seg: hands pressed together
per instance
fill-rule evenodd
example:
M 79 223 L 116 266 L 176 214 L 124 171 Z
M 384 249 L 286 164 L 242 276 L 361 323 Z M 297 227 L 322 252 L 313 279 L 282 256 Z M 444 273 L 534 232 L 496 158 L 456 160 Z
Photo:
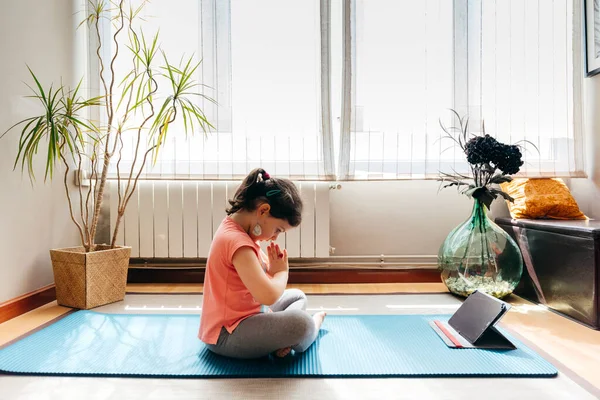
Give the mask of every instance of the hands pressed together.
M 279 272 L 288 272 L 289 268 L 288 261 L 288 255 L 286 249 L 281 250 L 278 244 L 271 242 L 267 248 L 267 253 L 269 260 L 269 271 L 272 276 Z

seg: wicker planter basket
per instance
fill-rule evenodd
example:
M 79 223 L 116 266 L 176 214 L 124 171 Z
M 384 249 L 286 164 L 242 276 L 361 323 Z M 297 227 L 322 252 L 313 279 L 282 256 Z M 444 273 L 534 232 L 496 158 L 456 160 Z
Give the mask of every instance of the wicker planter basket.
M 131 247 L 119 247 L 112 249 L 108 246 L 98 245 L 98 251 L 85 253 L 83 247 L 66 248 L 50 250 L 56 288 L 57 301 L 59 305 L 81 309 L 89 309 L 118 301 L 123 300 L 125 295 L 128 269 Z

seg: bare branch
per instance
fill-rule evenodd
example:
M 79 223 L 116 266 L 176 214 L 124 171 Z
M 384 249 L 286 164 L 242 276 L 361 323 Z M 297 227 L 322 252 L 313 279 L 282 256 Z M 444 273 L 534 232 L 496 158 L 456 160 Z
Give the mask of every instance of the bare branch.
M 137 187 L 138 180 L 142 172 L 148 156 L 155 148 L 157 146 L 152 146 L 145 152 L 141 168 L 135 178 L 132 189 L 124 198 L 123 204 L 119 206 L 119 209 L 117 219 L 113 233 L 113 237 L 111 245 L 113 249 L 116 244 L 116 238 L 121 219 L 124 214 L 126 208 L 130 199 L 135 191 Z M 119 200 L 121 201 L 120 189 L 119 191 Z
M 113 36 L 116 48 L 115 53 L 112 59 L 110 68 L 112 73 L 110 87 L 108 94 L 108 100 L 109 106 L 107 109 L 109 113 L 108 118 L 107 134 L 105 138 L 106 142 L 104 156 L 104 161 L 99 186 L 95 196 L 95 204 L 93 217 L 91 227 L 91 240 L 94 241 L 98 223 L 100 211 L 102 204 L 104 192 L 110 161 L 112 154 L 109 153 L 109 147 L 111 135 L 111 131 L 114 115 L 112 93 L 115 79 L 114 74 L 114 63 L 118 54 L 118 45 L 117 36 L 122 29 L 124 24 L 123 13 L 123 6 L 124 0 L 121 0 L 119 4 L 119 14 L 121 21 L 121 25 Z
M 133 177 L 135 165 L 137 161 L 138 154 L 141 140 L 141 133 L 147 122 L 151 120 L 154 116 L 155 112 L 153 104 L 150 100 L 153 94 L 158 90 L 158 86 L 152 75 L 148 70 L 149 80 L 154 83 L 154 89 L 146 95 L 146 100 L 151 108 L 151 112 L 144 120 L 138 128 L 137 133 L 137 139 L 134 157 L 129 174 L 127 187 L 125 193 L 129 190 L 132 177 Z M 141 169 L 143 169 L 146 161 L 146 157 L 145 156 L 142 164 Z
M 63 181 L 65 189 L 69 207 L 70 215 L 72 220 L 77 227 L 80 234 L 81 242 L 84 246 L 86 252 L 88 252 L 90 247 L 90 243 L 84 239 L 84 235 L 82 227 L 77 221 L 74 215 L 73 209 L 68 183 L 68 177 L 70 170 L 69 165 L 67 161 L 63 155 L 62 148 L 65 144 L 63 141 L 59 155 L 65 166 L 65 172 Z
M 106 98 L 105 103 L 107 114 L 108 115 L 110 114 L 109 105 L 107 100 L 108 94 L 108 87 L 106 81 L 104 77 L 104 72 L 105 68 L 104 63 L 102 57 L 100 53 L 102 46 L 101 36 L 100 31 L 99 24 L 100 18 L 100 14 L 96 14 L 95 22 L 95 26 L 96 36 L 98 41 L 98 45 L 96 49 L 96 54 L 99 61 L 100 67 L 99 77 L 103 85 Z
M 85 242 L 89 244 L 90 243 L 89 232 L 89 226 L 87 218 L 88 211 L 87 210 L 87 202 L 86 207 L 85 218 L 84 215 L 84 207 L 83 194 L 81 184 L 81 177 L 82 159 L 81 152 L 77 150 L 78 164 L 78 178 L 79 182 L 77 184 L 79 196 L 80 204 L 80 215 L 84 231 L 85 231 Z

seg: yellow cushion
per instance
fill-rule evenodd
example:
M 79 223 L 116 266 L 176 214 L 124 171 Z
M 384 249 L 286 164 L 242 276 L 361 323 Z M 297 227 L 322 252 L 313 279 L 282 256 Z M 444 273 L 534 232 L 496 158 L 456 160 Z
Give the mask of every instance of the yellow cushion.
M 562 180 L 558 178 L 541 178 L 531 179 L 517 178 L 510 182 L 500 184 L 503 191 L 515 199 L 514 203 L 507 201 L 508 207 L 512 218 L 519 219 L 538 219 L 542 218 L 566 220 L 581 219 L 588 219 L 581 211 L 577 203 L 571 194 L 568 188 Z

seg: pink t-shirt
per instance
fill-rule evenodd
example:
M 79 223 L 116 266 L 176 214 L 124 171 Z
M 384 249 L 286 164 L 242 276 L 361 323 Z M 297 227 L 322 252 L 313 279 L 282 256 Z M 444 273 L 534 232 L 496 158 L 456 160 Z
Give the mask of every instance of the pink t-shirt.
M 240 248 L 246 246 L 253 249 L 264 269 L 265 263 L 264 255 L 260 248 L 240 226 L 227 216 L 222 222 L 214 236 L 208 256 L 204 281 L 203 301 L 199 334 L 199 339 L 208 344 L 216 344 L 222 327 L 231 333 L 243 319 L 261 312 L 261 304 L 254 299 L 250 292 L 243 283 L 232 262 L 233 255 Z

